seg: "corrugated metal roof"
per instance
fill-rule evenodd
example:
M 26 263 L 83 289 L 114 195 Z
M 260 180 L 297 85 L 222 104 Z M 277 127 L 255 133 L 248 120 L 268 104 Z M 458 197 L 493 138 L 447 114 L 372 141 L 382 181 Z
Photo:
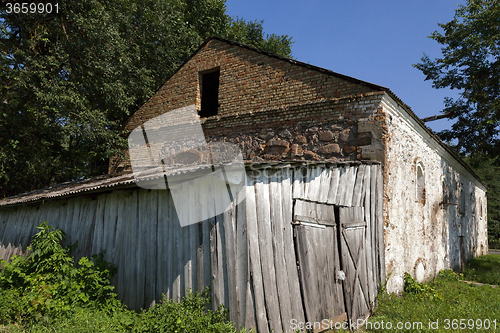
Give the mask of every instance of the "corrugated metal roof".
M 211 165 L 193 165 L 167 169 L 164 173 L 162 168 L 153 169 L 137 174 L 135 178 L 133 173 L 127 173 L 97 176 L 92 178 L 63 183 L 55 185 L 42 189 L 6 198 L 0 201 L 0 209 L 23 204 L 30 204 L 83 194 L 98 193 L 109 191 L 116 187 L 124 188 L 137 188 L 137 182 L 159 179 L 165 176 L 170 177 L 179 177 L 188 176 L 193 173 L 211 168 Z M 321 161 L 317 162 L 313 161 L 280 161 L 260 163 L 251 162 L 245 163 L 246 170 L 251 170 L 260 169 L 268 167 L 297 167 L 311 165 L 349 165 L 372 164 L 380 164 L 379 162 L 371 161 L 349 161 L 343 162 Z
M 161 168 L 156 168 L 141 173 L 137 173 L 135 178 L 133 173 L 115 174 L 98 176 L 91 178 L 58 184 L 42 189 L 6 198 L 0 201 L 0 208 L 14 205 L 31 203 L 50 200 L 56 198 L 70 196 L 86 192 L 102 192 L 118 186 L 125 186 L 136 187 L 137 181 L 146 181 L 161 178 L 165 176 Z M 186 174 L 205 169 L 211 168 L 211 166 L 205 165 L 197 165 L 195 166 L 182 167 L 169 169 L 165 172 L 167 176 L 174 176 Z

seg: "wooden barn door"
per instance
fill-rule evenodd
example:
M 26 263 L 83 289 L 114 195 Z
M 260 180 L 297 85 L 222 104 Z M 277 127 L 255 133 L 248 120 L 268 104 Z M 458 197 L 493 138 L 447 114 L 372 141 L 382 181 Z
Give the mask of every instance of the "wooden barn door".
M 330 319 L 334 321 L 342 321 L 346 319 L 346 314 L 341 281 L 338 279 L 340 268 L 337 237 L 337 230 L 334 210 L 334 206 L 300 200 L 296 200 L 294 208 L 294 232 L 300 282 L 307 321 L 318 322 L 324 319 Z
M 347 312 L 350 319 L 355 320 L 365 315 L 370 309 L 368 293 L 368 283 L 372 283 L 368 278 L 367 274 L 365 244 L 365 235 L 366 223 L 364 220 L 364 211 L 363 207 L 339 207 L 339 218 L 341 254 L 341 262 L 343 270 L 345 274 L 344 287 L 344 293 Z

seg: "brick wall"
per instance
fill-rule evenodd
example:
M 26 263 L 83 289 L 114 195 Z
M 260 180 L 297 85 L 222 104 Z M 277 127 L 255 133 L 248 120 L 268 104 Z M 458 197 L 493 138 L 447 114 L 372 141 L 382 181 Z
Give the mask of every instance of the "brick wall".
M 201 105 L 200 90 L 200 73 L 217 67 L 220 69 L 219 97 L 219 107 L 217 116 L 200 119 L 208 142 L 229 142 L 238 144 L 242 150 L 244 159 L 248 161 L 283 160 L 325 160 L 381 159 L 380 139 L 373 137 L 379 135 L 376 114 L 383 91 L 375 86 L 294 63 L 223 41 L 213 39 L 207 43 L 165 83 L 154 96 L 129 118 L 125 125 L 126 131 L 131 131 L 148 120 L 169 111 L 194 104 L 199 111 Z M 130 162 L 126 159 L 113 159 L 110 163 L 110 173 L 129 169 Z

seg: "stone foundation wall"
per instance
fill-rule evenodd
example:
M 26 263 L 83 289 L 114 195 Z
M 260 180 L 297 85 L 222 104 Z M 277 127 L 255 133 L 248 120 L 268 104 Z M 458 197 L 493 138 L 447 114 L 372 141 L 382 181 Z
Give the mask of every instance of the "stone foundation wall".
M 263 110 L 232 115 L 219 116 L 202 119 L 202 126 L 205 137 L 209 144 L 228 143 L 236 144 L 241 150 L 243 159 L 247 162 L 282 161 L 318 161 L 323 160 L 334 161 L 372 160 L 383 161 L 382 126 L 385 122 L 379 106 L 383 93 L 368 93 L 363 95 L 351 96 L 347 98 L 334 99 L 281 108 Z M 164 164 L 180 164 L 208 163 L 204 147 L 182 151 L 183 157 L 165 159 Z M 114 168 L 110 172 L 130 171 L 130 162 L 125 159 L 113 161 Z M 171 151 L 173 147 L 166 143 L 157 149 L 166 152 Z M 159 160 L 164 156 L 154 156 Z M 177 146 L 175 151 L 180 151 Z

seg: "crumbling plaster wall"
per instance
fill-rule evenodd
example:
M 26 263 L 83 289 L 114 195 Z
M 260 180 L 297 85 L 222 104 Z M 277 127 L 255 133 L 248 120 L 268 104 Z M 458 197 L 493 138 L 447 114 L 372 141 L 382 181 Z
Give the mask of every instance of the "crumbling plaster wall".
M 433 277 L 442 269 L 460 269 L 467 259 L 487 253 L 486 204 L 486 188 L 427 132 L 401 107 L 387 94 L 382 100 L 383 109 L 386 115 L 387 129 L 384 177 L 384 201 L 385 249 L 386 270 L 389 277 L 387 287 L 389 292 L 400 292 L 404 287 L 403 276 L 406 271 L 421 281 Z M 418 190 L 417 167 L 423 168 L 424 192 Z

